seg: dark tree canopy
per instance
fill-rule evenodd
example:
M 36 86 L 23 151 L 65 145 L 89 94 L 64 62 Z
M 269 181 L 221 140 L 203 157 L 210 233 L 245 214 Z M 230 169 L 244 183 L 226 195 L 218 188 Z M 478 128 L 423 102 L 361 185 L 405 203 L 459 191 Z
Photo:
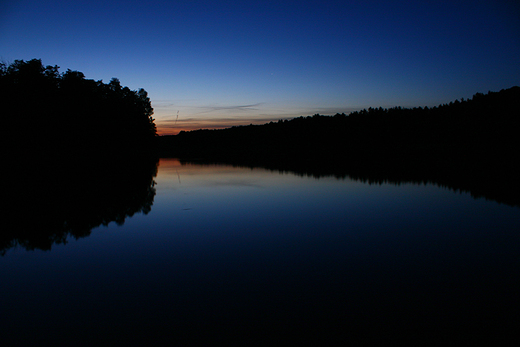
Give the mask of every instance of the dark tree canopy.
M 155 144 L 156 131 L 151 103 L 146 91 L 142 89 L 135 91 L 121 85 L 118 79 L 114 78 L 107 84 L 89 79 L 81 72 L 68 70 L 60 74 L 57 66 L 43 66 L 41 60 L 34 59 L 29 61 L 17 60 L 10 65 L 0 64 L 0 101 L 3 109 L 2 116 L 2 137 L 11 149 L 22 150 L 22 153 L 40 154 L 45 151 L 47 155 L 70 153 L 96 155 L 127 155 L 132 153 L 149 151 Z
M 0 64 L 0 104 L 2 108 L 0 133 L 2 141 L 3 176 L 1 181 L 3 189 L 2 200 L 6 206 L 3 211 L 4 228 L 0 231 L 0 255 L 10 248 L 18 246 L 28 249 L 50 249 L 54 243 L 65 243 L 69 239 L 90 236 L 91 229 L 99 225 L 106 225 L 113 221 L 121 225 L 126 218 L 136 213 L 149 213 L 155 193 L 153 178 L 157 169 L 157 159 L 155 155 L 156 130 L 150 100 L 145 90 L 132 91 L 114 78 L 108 84 L 88 79 L 81 72 L 68 70 L 60 74 L 57 66 L 43 66 L 40 60 L 35 59 L 28 61 L 18 60 L 9 65 Z

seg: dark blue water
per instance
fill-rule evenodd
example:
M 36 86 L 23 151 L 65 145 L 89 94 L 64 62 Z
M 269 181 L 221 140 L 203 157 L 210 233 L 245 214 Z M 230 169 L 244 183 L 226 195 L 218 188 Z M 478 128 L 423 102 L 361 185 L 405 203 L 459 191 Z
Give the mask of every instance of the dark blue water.
M 366 330 L 370 337 L 386 328 L 424 341 L 439 335 L 437 331 L 476 336 L 482 328 L 497 331 L 515 326 L 519 320 L 520 228 L 520 209 L 431 185 L 403 184 L 368 184 L 347 179 L 304 177 L 265 170 L 212 165 L 182 164 L 175 160 L 161 160 L 156 181 L 156 194 L 151 211 L 128 218 L 121 227 L 114 223 L 94 229 L 89 237 L 54 245 L 50 251 L 27 251 L 21 247 L 10 249 L 0 259 L 0 291 L 1 333 L 10 344 L 100 343 L 174 341 L 178 338 L 191 342 L 203 337 L 211 341 L 251 332 L 256 338 L 287 333 L 291 338 L 312 336 L 316 341 L 335 333 L 340 341 Z

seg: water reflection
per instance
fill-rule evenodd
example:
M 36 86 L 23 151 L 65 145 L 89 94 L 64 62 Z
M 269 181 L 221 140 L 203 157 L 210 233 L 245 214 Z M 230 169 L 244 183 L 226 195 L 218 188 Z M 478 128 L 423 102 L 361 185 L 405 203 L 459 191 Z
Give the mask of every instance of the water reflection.
M 14 168 L 18 172 L 16 184 L 7 184 L 4 193 L 4 201 L 8 201 L 8 208 L 5 212 L 4 229 L 0 235 L 0 255 L 10 248 L 19 246 L 28 250 L 38 249 L 50 250 L 53 244 L 65 244 L 68 237 L 80 238 L 89 236 L 93 228 L 113 222 L 122 226 L 126 218 L 140 212 L 146 214 L 150 212 L 156 191 L 154 179 L 159 163 L 156 159 L 144 158 L 133 160 L 113 160 L 95 161 L 76 158 L 49 165 L 41 160 L 28 159 Z M 293 180 L 281 182 L 272 175 L 260 172 L 294 175 L 302 177 L 331 178 L 361 182 L 370 185 L 392 184 L 398 186 L 409 183 L 442 187 L 458 192 L 469 192 L 475 199 L 483 198 L 520 207 L 520 195 L 515 194 L 516 189 L 507 189 L 514 182 L 502 181 L 476 181 L 468 179 L 465 183 L 455 177 L 433 179 L 415 175 L 410 172 L 370 172 L 360 169 L 347 171 L 340 165 L 317 163 L 268 163 L 240 162 L 224 163 L 200 161 L 191 161 L 163 158 L 161 162 L 161 175 L 169 178 L 163 181 L 163 185 L 185 187 L 192 184 L 199 189 L 230 186 L 249 188 L 292 184 L 300 185 Z M 188 211 L 197 208 L 185 202 L 178 209 Z M 251 170 L 249 175 L 236 174 L 238 169 Z M 178 200 L 168 202 L 175 205 L 187 200 L 180 196 Z M 300 191 L 304 186 L 294 187 Z M 246 194 L 257 194 L 249 190 Z
M 516 290 L 519 286 L 520 209 L 423 184 L 368 184 L 347 177 L 294 175 L 283 170 L 281 174 L 264 168 L 238 167 L 161 159 L 155 179 L 155 166 L 137 178 L 122 180 L 141 186 L 132 194 L 121 196 L 120 216 L 139 209 L 151 212 L 127 219 L 122 227 L 110 222 L 105 232 L 92 231 L 91 237 L 45 252 L 9 252 L 0 259 L 0 311 L 5 315 L 0 330 L 4 341 L 14 341 L 22 345 L 37 345 L 41 341 L 64 341 L 63 345 L 76 345 L 78 337 L 87 345 L 151 345 L 192 344 L 202 338 L 204 346 L 234 340 L 248 346 L 251 340 L 277 344 L 281 336 L 292 342 L 316 341 L 317 345 L 345 344 L 357 335 L 359 344 L 378 337 L 386 343 L 389 337 L 410 339 L 418 345 L 431 340 L 451 341 L 448 332 L 456 332 L 462 341 L 480 341 L 483 329 L 510 327 L 518 322 L 519 305 Z M 137 168 L 128 165 L 118 175 L 100 175 L 108 179 L 91 193 L 84 189 L 83 194 L 100 194 L 110 200 L 114 184 L 120 184 L 121 195 L 128 187 L 115 182 Z M 108 203 L 90 201 L 107 207 L 110 220 L 115 220 Z M 87 209 L 82 214 L 99 209 L 78 201 Z
M 399 185 L 409 183 L 415 184 L 432 185 L 462 193 L 468 193 L 476 199 L 483 198 L 513 206 L 520 206 L 520 182 L 517 177 L 508 173 L 492 173 L 476 170 L 466 170 L 430 173 L 423 171 L 415 171 L 407 167 L 400 169 L 396 166 L 391 168 L 385 167 L 378 167 L 376 163 L 369 167 L 354 167 L 342 162 L 313 160 L 309 161 L 292 161 L 287 162 L 273 161 L 269 162 L 250 160 L 218 162 L 205 161 L 201 160 L 196 161 L 182 160 L 181 164 L 197 163 L 199 165 L 227 165 L 242 168 L 264 168 L 273 172 L 290 173 L 298 176 L 319 178 L 326 177 L 334 177 L 338 179 L 343 179 L 347 178 L 369 184 L 390 184 Z
M 6 216 L 3 221 L 3 230 L 0 235 L 0 254 L 4 254 L 10 248 L 18 246 L 30 250 L 38 249 L 50 250 L 53 244 L 66 243 L 69 237 L 80 238 L 89 236 L 93 228 L 114 222 L 118 225 L 123 225 L 126 218 L 138 213 L 149 214 L 155 194 L 154 179 L 157 172 L 158 160 L 151 158 L 141 157 L 131 159 L 91 160 L 84 158 L 65 159 L 58 162 L 49 163 L 41 159 L 35 160 L 28 158 L 14 167 L 12 171 L 18 171 L 17 180 L 11 185 L 7 185 L 3 196 L 8 205 Z

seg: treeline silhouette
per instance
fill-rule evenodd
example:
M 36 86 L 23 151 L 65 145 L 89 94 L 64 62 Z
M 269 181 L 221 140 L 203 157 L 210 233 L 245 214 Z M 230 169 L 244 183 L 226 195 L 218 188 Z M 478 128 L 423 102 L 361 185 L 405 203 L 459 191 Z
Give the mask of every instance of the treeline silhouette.
M 155 193 L 153 178 L 157 171 L 156 131 L 150 99 L 144 89 L 133 91 L 123 86 L 115 77 L 108 83 L 86 79 L 83 73 L 69 70 L 60 74 L 57 66 L 43 66 L 41 60 L 34 59 L 29 61 L 17 60 L 9 65 L 0 63 L 0 104 L 2 108 L 1 144 L 2 164 L 2 199 L 5 206 L 2 211 L 3 226 L 0 235 L 0 254 L 4 254 L 7 249 L 18 246 L 27 249 L 50 249 L 53 244 L 66 242 L 69 237 L 78 238 L 88 236 L 92 228 L 112 222 L 122 224 L 127 217 L 139 212 L 146 213 L 150 211 Z
M 193 160 L 198 159 L 231 163 L 238 165 L 257 166 L 315 174 L 348 175 L 354 177 L 370 177 L 374 181 L 395 180 L 408 180 L 418 182 L 431 182 L 510 204 L 519 205 L 520 186 L 517 180 L 520 173 L 518 165 L 520 142 L 520 87 L 514 87 L 498 92 L 478 93 L 468 100 L 458 100 L 431 108 L 426 107 L 410 108 L 395 107 L 390 109 L 376 108 L 331 116 L 314 115 L 260 125 L 241 126 L 220 130 L 200 130 L 160 137 L 161 155 Z
M 69 69 L 64 73 L 59 73 L 58 66 L 43 66 L 41 60 L 35 59 L 29 61 L 17 60 L 9 65 L 0 63 L 0 104 L 2 108 L 2 138 L 11 156 L 29 153 L 33 155 L 58 156 L 69 155 L 118 156 L 150 151 L 155 144 L 156 131 L 151 103 L 146 91 L 142 89 L 135 91 L 121 85 L 118 79 L 114 78 L 108 83 L 86 79 L 83 73 Z

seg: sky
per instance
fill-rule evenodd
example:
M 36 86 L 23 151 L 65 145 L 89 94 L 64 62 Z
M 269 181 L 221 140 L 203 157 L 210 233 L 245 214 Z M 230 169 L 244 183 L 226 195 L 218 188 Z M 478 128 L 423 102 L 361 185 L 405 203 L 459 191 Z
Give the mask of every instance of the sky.
M 238 125 L 259 124 L 318 113 L 328 115 L 371 107 L 402 107 L 434 106 L 463 98 L 470 98 L 477 92 L 497 91 L 520 84 L 520 0 L 479 1 L 381 0 L 349 1 L 306 0 L 246 1 L 143 1 L 69 1 L 0 0 L 0 59 L 8 64 L 16 60 L 41 59 L 44 65 L 58 65 L 61 73 L 69 69 L 83 72 L 87 78 L 107 82 L 114 77 L 133 90 L 144 88 L 149 94 L 155 112 L 154 117 L 160 134 L 175 134 L 182 130 L 228 127 Z

